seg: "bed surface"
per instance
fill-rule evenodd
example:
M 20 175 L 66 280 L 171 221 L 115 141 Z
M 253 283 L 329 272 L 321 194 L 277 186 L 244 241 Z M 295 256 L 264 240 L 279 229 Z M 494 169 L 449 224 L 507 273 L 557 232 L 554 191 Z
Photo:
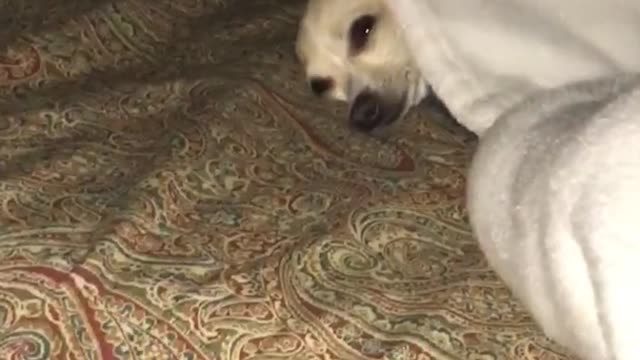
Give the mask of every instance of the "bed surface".
M 0 359 L 324 359 L 456 359 L 568 359 L 535 328 L 530 319 L 489 268 L 469 232 L 464 211 L 464 175 L 475 141 L 425 105 L 397 126 L 388 136 L 378 139 L 352 133 L 343 123 L 344 107 L 315 100 L 305 86 L 292 46 L 303 1 L 129 0 L 30 1 L 0 0 Z

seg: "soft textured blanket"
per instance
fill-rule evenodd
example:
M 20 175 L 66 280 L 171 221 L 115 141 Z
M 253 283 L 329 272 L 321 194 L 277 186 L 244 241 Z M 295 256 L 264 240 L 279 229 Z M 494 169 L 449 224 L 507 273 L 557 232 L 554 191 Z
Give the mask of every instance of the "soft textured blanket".
M 624 72 L 640 71 L 640 48 L 638 42 L 640 31 L 640 2 L 630 1 L 567 0 L 563 1 L 544 0 L 389 0 L 388 5 L 403 27 L 409 44 L 420 67 L 433 88 L 445 101 L 456 118 L 471 131 L 481 135 L 500 114 L 538 90 Z
M 637 218 L 640 196 L 640 75 L 621 75 L 616 77 L 582 82 L 538 93 L 502 116 L 483 135 L 468 180 L 468 207 L 472 228 L 490 263 L 532 313 L 547 334 L 586 360 L 634 360 L 640 358 L 636 327 L 640 320 L 640 288 L 637 284 L 637 276 L 640 272 L 640 223 Z
M 640 358 L 635 329 L 640 319 L 636 304 L 640 301 L 640 291 L 634 278 L 640 271 L 640 226 L 636 215 L 640 200 L 640 98 L 640 59 L 640 3 L 627 1 L 482 1 L 394 0 L 387 3 L 403 27 L 414 56 L 427 80 L 461 123 L 480 136 L 480 145 L 468 181 L 468 201 L 471 224 L 489 262 L 532 313 L 547 334 L 584 359 L 634 360 Z

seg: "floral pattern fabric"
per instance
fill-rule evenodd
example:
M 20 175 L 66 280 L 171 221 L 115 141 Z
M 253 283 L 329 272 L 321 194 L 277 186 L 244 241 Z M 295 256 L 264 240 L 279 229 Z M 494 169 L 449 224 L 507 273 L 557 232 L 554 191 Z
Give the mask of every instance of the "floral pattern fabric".
M 0 359 L 215 359 L 396 360 L 459 359 L 568 359 L 545 338 L 489 268 L 470 233 L 464 211 L 464 174 L 476 141 L 429 105 L 417 110 L 383 136 L 369 137 L 351 132 L 344 123 L 344 105 L 318 101 L 310 95 L 292 50 L 297 24 L 304 2 L 291 0 L 77 0 L 0 0 Z

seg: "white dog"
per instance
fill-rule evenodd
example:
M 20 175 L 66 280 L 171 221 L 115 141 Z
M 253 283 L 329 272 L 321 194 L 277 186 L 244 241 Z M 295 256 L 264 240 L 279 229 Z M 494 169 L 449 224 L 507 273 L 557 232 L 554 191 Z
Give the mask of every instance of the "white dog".
M 640 343 L 634 331 L 640 326 L 640 250 L 640 78 L 632 73 L 640 73 L 640 2 L 585 0 L 348 0 L 311 0 L 301 25 L 297 47 L 314 92 L 350 102 L 350 123 L 365 132 L 398 119 L 426 94 L 429 85 L 459 121 L 481 137 L 468 179 L 468 205 L 472 229 L 491 265 L 533 315 L 545 333 L 585 360 L 640 360 Z
M 298 56 L 305 68 L 311 90 L 317 95 L 348 102 L 350 106 L 349 124 L 357 130 L 368 132 L 391 123 L 400 118 L 413 106 L 419 103 L 427 93 L 428 86 L 418 68 L 415 64 L 403 38 L 402 30 L 388 11 L 382 1 L 360 0 L 313 0 L 308 3 L 306 14 L 301 23 L 296 46 Z

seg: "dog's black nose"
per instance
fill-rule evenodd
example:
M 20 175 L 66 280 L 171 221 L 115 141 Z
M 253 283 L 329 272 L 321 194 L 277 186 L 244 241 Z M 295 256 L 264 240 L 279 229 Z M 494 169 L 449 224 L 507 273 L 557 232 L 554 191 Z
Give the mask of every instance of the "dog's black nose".
M 325 93 L 333 86 L 333 82 L 330 78 L 318 77 L 314 77 L 310 79 L 310 87 L 313 93 L 318 96 L 322 96 Z
M 350 122 L 350 125 L 359 130 L 364 132 L 368 132 L 382 124 L 385 117 L 383 100 L 377 95 L 370 92 L 361 92 L 355 99 L 352 105 L 349 118 Z

